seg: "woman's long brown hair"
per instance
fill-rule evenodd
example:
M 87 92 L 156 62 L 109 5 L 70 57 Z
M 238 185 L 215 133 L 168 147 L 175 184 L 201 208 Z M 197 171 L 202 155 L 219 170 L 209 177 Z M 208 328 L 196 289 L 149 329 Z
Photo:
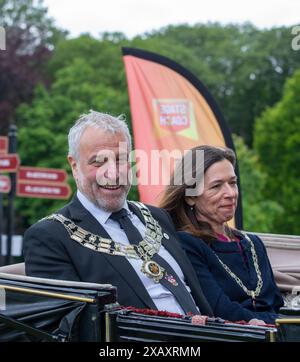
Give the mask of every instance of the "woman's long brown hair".
M 203 166 L 203 173 L 199 176 L 203 177 L 209 167 L 215 163 L 223 160 L 227 160 L 235 167 L 236 158 L 234 152 L 228 148 L 215 147 L 206 145 L 202 145 L 193 148 L 188 151 L 177 165 L 171 178 L 170 183 L 165 189 L 164 193 L 159 206 L 167 211 L 170 215 L 178 231 L 185 231 L 208 242 L 216 239 L 216 238 L 211 227 L 208 223 L 197 220 L 193 208 L 186 203 L 186 191 L 196 184 L 190 185 L 189 181 L 184 179 L 183 173 L 186 166 L 191 167 L 192 172 L 189 172 L 193 179 L 199 175 L 198 170 Z M 203 164 L 199 164 L 199 157 L 197 157 L 197 151 L 204 151 L 204 155 Z M 182 180 L 182 184 L 177 184 L 175 180 Z M 203 180 L 197 180 L 198 184 Z

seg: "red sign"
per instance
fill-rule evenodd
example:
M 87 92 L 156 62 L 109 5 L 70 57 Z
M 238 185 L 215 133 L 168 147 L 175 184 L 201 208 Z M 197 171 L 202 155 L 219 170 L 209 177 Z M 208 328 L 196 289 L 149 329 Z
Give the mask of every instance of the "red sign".
M 11 189 L 11 185 L 10 178 L 7 176 L 0 175 L 0 193 L 9 193 Z
M 68 176 L 65 170 L 59 169 L 45 168 L 31 167 L 27 167 L 21 166 L 18 171 L 18 180 L 21 181 L 27 181 L 50 182 L 57 182 L 61 183 L 66 181 Z
M 8 138 L 4 136 L 0 136 L 0 154 L 6 154 L 8 151 Z
M 16 172 L 18 167 L 19 167 L 20 162 L 18 154 L 0 154 L 0 172 Z
M 45 183 L 23 182 L 17 182 L 17 196 L 26 197 L 36 198 L 57 199 L 67 199 L 70 197 L 71 191 L 69 184 L 52 184 L 44 182 Z

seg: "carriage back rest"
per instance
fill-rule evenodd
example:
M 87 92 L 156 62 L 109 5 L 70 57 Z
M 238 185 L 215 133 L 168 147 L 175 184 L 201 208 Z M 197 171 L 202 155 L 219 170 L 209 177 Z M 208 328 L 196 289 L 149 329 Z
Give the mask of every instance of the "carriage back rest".
M 102 333 L 99 328 L 102 323 L 106 306 L 118 306 L 116 299 L 116 288 L 109 284 L 101 284 L 31 277 L 4 273 L 0 273 L 0 340 L 5 342 L 62 340 L 73 341 L 100 341 Z

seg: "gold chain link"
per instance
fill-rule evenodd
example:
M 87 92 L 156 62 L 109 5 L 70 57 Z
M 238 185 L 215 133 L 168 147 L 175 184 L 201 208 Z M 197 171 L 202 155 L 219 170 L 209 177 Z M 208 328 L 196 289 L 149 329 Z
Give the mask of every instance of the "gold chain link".
M 260 269 L 258 264 L 258 260 L 254 245 L 251 239 L 245 234 L 246 241 L 247 240 L 250 244 L 252 258 L 258 281 L 257 280 L 257 285 L 255 290 L 250 290 L 246 287 L 238 276 L 234 273 L 232 271 L 218 256 L 215 252 L 215 254 L 218 260 L 223 267 L 226 271 L 236 282 L 243 290 L 245 293 L 253 299 L 259 295 L 261 291 L 263 284 L 263 282 Z
M 145 221 L 145 236 L 138 245 L 131 244 L 127 245 L 123 245 L 112 240 L 113 239 L 104 238 L 99 235 L 96 235 L 84 229 L 77 225 L 71 220 L 60 214 L 53 214 L 42 219 L 43 220 L 52 220 L 60 222 L 65 228 L 69 234 L 70 238 L 84 246 L 95 251 L 111 255 L 122 256 L 135 259 L 150 260 L 160 249 L 163 236 L 162 228 L 157 221 L 153 217 L 149 209 L 143 204 L 139 202 L 130 202 L 133 203 L 139 208 Z

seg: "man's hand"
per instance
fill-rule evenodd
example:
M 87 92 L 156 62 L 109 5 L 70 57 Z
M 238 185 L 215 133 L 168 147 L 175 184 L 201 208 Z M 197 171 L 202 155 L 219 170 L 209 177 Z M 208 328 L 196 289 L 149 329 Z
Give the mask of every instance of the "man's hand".
M 191 320 L 192 324 L 199 325 L 205 325 L 208 319 L 208 316 L 198 315 L 194 315 Z
M 266 325 L 266 324 L 263 320 L 259 320 L 259 319 L 254 318 L 252 319 L 248 322 L 248 324 L 253 325 Z

